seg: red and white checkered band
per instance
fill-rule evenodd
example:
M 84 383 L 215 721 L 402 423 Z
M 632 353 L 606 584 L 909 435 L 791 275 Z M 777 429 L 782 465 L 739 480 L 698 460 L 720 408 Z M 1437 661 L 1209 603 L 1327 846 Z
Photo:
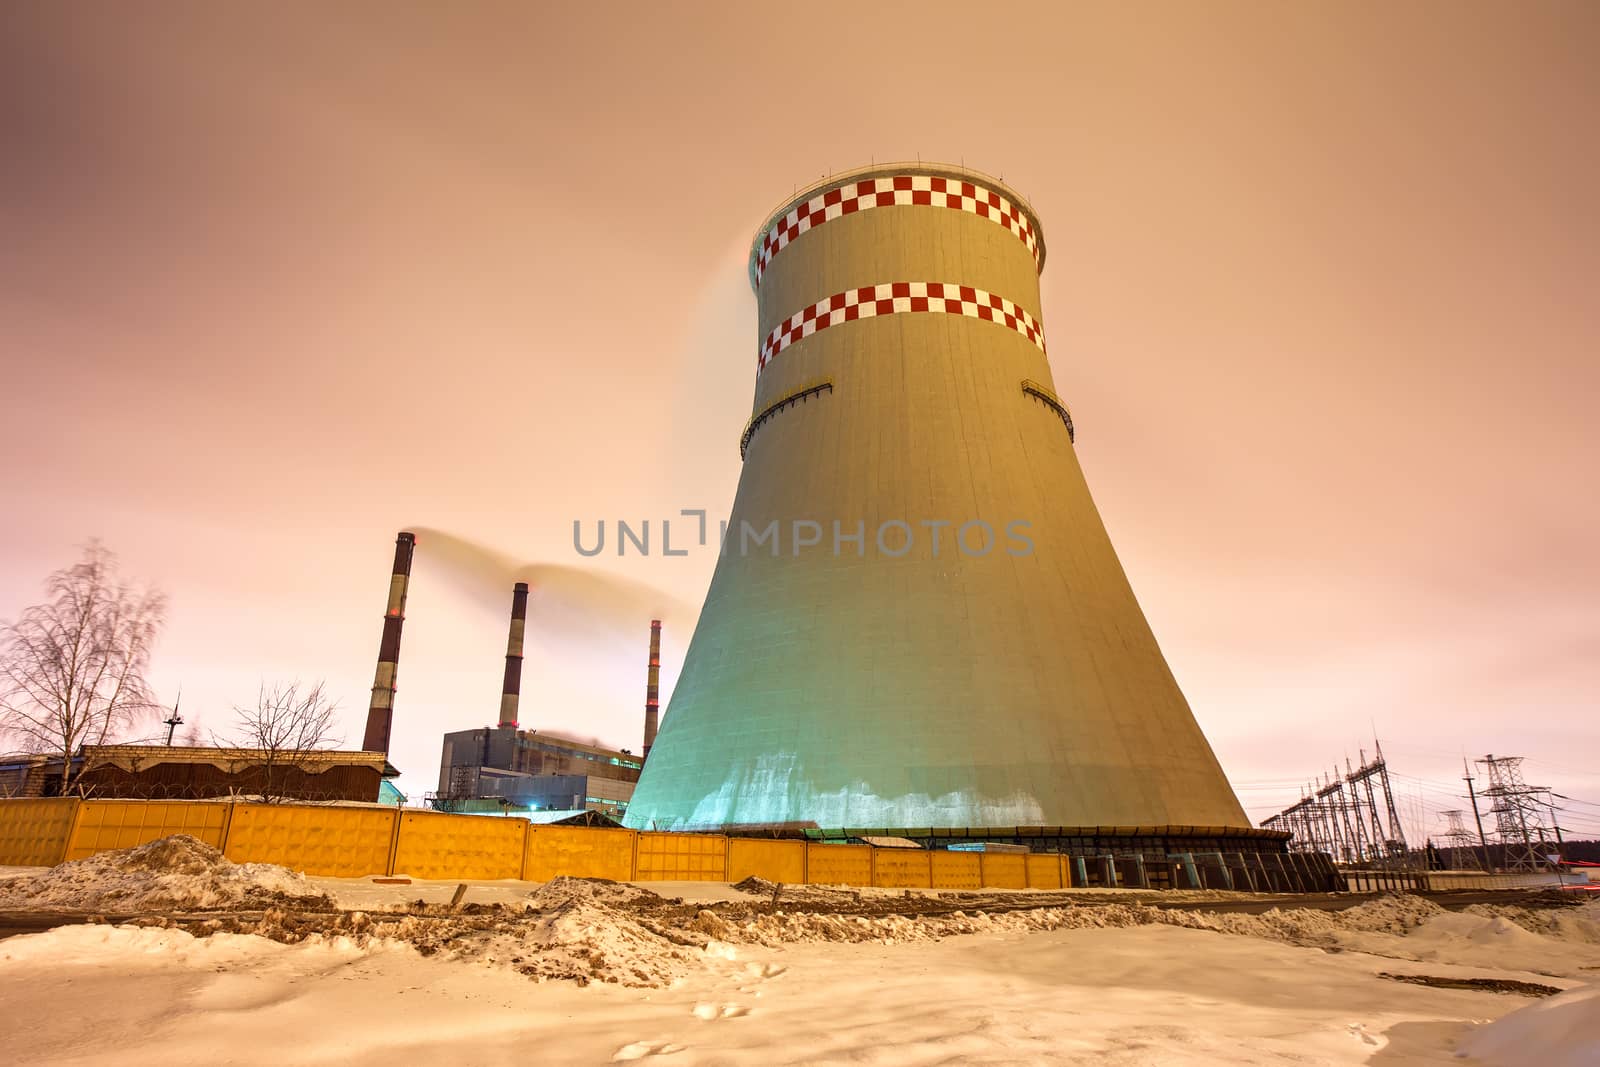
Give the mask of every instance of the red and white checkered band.
M 1042 327 L 1027 311 L 1011 301 L 979 289 L 939 282 L 894 282 L 848 290 L 818 302 L 791 316 L 769 333 L 761 348 L 757 374 L 777 355 L 790 345 L 830 326 L 859 319 L 905 312 L 928 312 L 960 315 L 1001 324 L 1022 334 L 1043 352 L 1045 343 Z
M 772 225 L 762 237 L 754 266 L 757 286 L 774 256 L 803 233 L 835 218 L 876 207 L 898 205 L 924 205 L 957 209 L 993 220 L 1021 239 L 1039 267 L 1041 254 L 1038 239 L 1029 217 L 997 192 L 971 182 L 926 175 L 905 175 L 862 180 L 823 193 L 794 208 Z

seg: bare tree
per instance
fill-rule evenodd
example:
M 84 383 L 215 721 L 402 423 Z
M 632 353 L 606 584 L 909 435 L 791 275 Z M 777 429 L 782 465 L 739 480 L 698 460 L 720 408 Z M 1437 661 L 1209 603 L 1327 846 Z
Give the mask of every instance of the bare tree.
M 145 676 L 151 652 L 165 618 L 165 596 L 153 590 L 137 588 L 118 579 L 116 556 L 97 541 L 90 541 L 77 565 L 53 573 L 44 583 L 49 601 L 26 609 L 16 622 L 0 625 L 0 729 L 15 736 L 26 750 L 62 758 L 61 793 L 66 795 L 87 766 L 74 768 L 72 756 L 83 746 L 105 744 L 146 718 L 156 705 Z
M 260 750 L 264 754 L 262 798 L 270 803 L 282 799 L 284 790 L 279 776 L 285 770 L 302 766 L 308 753 L 339 745 L 343 738 L 333 733 L 337 702 L 327 699 L 322 681 L 302 692 L 300 682 L 261 684 L 255 707 L 235 707 L 236 718 L 231 743 L 243 748 Z

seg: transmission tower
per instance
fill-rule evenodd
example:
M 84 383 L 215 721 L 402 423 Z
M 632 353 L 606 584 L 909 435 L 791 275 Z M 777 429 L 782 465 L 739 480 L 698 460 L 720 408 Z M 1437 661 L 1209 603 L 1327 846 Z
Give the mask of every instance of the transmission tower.
M 1439 836 L 1449 854 L 1449 867 L 1455 870 L 1480 870 L 1481 865 L 1474 843 L 1474 835 L 1464 824 L 1465 810 L 1447 810 L 1440 813 L 1448 820 L 1449 824 L 1445 832 Z
M 1374 839 L 1381 843 L 1382 853 L 1392 858 L 1404 858 L 1407 853 L 1407 844 L 1395 803 L 1386 761 L 1379 742 L 1375 739 L 1376 754 L 1373 760 L 1368 762 L 1362 749 L 1362 765 L 1347 777 L 1353 788 L 1359 784 L 1365 787 L 1367 813 Z M 1387 817 L 1388 829 L 1385 833 L 1374 789 L 1375 781 L 1383 799 L 1383 812 Z
M 1342 780 L 1335 775 L 1329 782 L 1318 789 L 1315 795 L 1318 813 L 1322 816 L 1328 850 L 1337 862 L 1350 863 L 1355 859 L 1349 839 L 1349 831 L 1346 809 L 1342 799 Z
M 1385 760 L 1379 745 L 1375 759 L 1368 761 L 1363 748 L 1360 767 L 1352 768 L 1346 757 L 1343 775 L 1336 764 L 1330 776 L 1308 783 L 1299 800 L 1267 821 L 1273 828 L 1288 830 L 1292 835 L 1290 848 L 1297 851 L 1322 852 L 1345 864 L 1405 862 L 1407 846 L 1396 807 Z
M 1504 850 L 1504 864 L 1507 870 L 1539 870 L 1547 865 L 1546 855 L 1553 851 L 1549 844 L 1551 836 L 1543 819 L 1545 789 L 1528 786 L 1523 779 L 1521 767 L 1523 757 L 1495 757 L 1491 754 L 1476 762 L 1485 765 L 1490 784 L 1483 794 L 1491 803 L 1490 813 L 1495 817 L 1496 833 Z

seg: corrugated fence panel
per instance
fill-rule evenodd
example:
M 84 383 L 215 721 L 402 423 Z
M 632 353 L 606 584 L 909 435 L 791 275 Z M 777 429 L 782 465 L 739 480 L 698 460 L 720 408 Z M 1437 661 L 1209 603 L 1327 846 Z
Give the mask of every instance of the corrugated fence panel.
M 635 832 L 631 830 L 533 825 L 528 828 L 522 878 L 531 881 L 545 882 L 559 876 L 599 878 L 628 882 L 634 878 Z
M 65 856 L 71 860 L 85 858 L 99 852 L 133 847 L 174 834 L 188 835 L 221 850 L 224 844 L 232 804 L 213 802 L 118 800 L 86 800 L 83 804 Z
M 638 834 L 635 877 L 640 880 L 722 881 L 726 879 L 727 863 L 727 839 L 719 835 L 642 832 Z
M 490 880 L 521 878 L 527 822 L 522 819 L 421 812 L 401 812 L 393 872 L 423 879 Z
M 980 854 L 972 852 L 957 852 L 938 850 L 930 852 L 933 888 L 941 889 L 978 889 L 982 886 Z
M 802 841 L 761 840 L 731 837 L 728 841 L 728 882 L 738 882 L 753 875 L 775 883 L 799 884 L 805 882 L 806 843 Z
M 45 799 L 0 799 L 0 864 L 26 866 L 52 866 L 62 861 L 67 848 L 78 805 L 82 802 L 75 798 L 49 798 Z
M 807 880 L 811 884 L 870 886 L 872 882 L 872 848 L 865 845 L 844 845 L 807 842 Z
M 233 862 L 262 862 L 278 864 L 313 875 L 352 877 L 389 874 L 398 809 L 244 804 L 235 804 L 224 853 Z
M 1037 889 L 1062 889 L 1061 874 L 1061 856 L 1057 854 L 1036 854 L 1030 853 L 1024 857 L 1026 862 L 1025 873 L 1027 887 Z
M 931 888 L 930 852 L 922 849 L 898 848 L 877 848 L 873 860 L 873 884 L 880 887 L 895 888 Z
M 981 853 L 983 886 L 994 888 L 1026 888 L 1027 878 L 1027 855 L 1015 853 Z

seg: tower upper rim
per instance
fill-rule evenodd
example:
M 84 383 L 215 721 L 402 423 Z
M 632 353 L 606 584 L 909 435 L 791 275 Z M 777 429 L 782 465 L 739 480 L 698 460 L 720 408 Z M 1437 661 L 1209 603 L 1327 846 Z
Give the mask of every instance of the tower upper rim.
M 867 179 L 909 175 L 946 178 L 980 185 L 1004 196 L 1026 216 L 1037 244 L 1037 267 L 1042 271 L 1046 256 L 1045 238 L 1037 212 L 1025 197 L 1001 179 L 978 170 L 960 165 L 918 161 L 907 161 L 868 165 L 831 174 L 795 191 L 766 216 L 753 235 L 747 261 L 747 273 L 753 289 L 758 288 L 758 261 L 764 238 L 777 222 L 797 207 L 818 196 L 840 187 Z

